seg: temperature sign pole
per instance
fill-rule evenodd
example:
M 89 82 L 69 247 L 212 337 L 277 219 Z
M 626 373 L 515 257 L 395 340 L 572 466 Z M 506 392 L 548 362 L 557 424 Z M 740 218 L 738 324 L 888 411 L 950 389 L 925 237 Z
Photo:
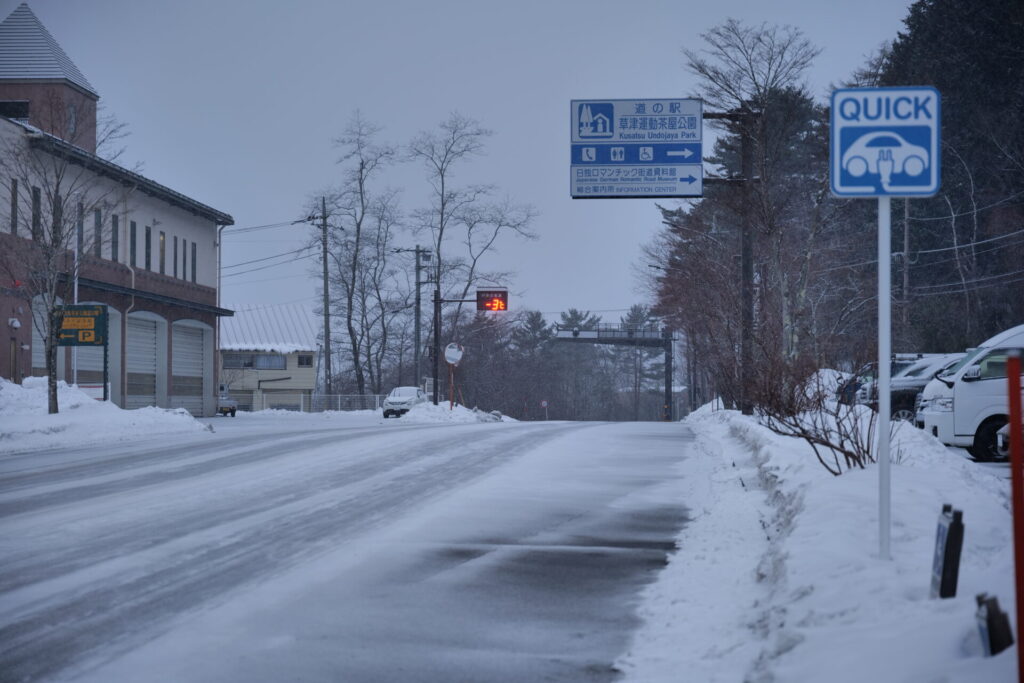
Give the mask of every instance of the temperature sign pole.
M 938 191 L 940 179 L 940 94 L 933 87 L 907 87 L 903 88 L 867 88 L 835 90 L 832 95 L 830 138 L 830 180 L 833 194 L 839 197 L 878 198 L 878 436 L 880 557 L 890 559 L 891 510 L 890 433 L 891 405 L 891 197 L 932 196 Z

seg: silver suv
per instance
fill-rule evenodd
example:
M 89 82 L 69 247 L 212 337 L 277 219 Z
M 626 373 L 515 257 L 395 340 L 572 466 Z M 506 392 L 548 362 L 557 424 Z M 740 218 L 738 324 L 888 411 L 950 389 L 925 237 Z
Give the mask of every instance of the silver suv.
M 383 403 L 383 417 L 386 418 L 393 416 L 398 417 L 407 412 L 414 405 L 427 401 L 426 395 L 422 390 L 414 386 L 395 387 L 385 399 Z

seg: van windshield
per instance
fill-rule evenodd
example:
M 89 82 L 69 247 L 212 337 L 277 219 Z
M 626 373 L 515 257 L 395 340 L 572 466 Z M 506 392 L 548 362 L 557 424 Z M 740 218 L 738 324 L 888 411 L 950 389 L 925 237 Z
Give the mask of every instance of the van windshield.
M 948 377 L 953 375 L 972 361 L 985 351 L 987 349 L 981 348 L 976 348 L 968 351 L 962 359 L 944 371 L 938 376 L 943 377 Z

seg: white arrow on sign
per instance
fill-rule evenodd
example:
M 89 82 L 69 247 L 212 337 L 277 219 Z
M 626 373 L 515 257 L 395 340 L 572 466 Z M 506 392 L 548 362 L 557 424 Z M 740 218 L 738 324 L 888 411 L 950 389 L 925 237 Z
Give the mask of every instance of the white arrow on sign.
M 688 158 L 693 155 L 692 150 L 688 149 L 682 150 L 667 151 L 665 155 L 671 157 L 676 156 L 680 156 L 684 158 Z

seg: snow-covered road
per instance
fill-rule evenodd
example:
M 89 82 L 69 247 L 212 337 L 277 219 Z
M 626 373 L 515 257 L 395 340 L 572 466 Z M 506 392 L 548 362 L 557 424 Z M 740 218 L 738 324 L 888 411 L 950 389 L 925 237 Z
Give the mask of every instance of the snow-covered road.
M 336 681 L 341 680 L 609 680 L 613 662 L 638 624 L 633 609 L 640 590 L 664 563 L 687 513 L 678 495 L 679 463 L 688 455 L 689 431 L 680 424 L 497 423 L 460 425 L 421 425 L 367 418 L 363 424 L 214 420 L 216 432 L 99 447 L 14 454 L 0 460 L 0 680 Z

